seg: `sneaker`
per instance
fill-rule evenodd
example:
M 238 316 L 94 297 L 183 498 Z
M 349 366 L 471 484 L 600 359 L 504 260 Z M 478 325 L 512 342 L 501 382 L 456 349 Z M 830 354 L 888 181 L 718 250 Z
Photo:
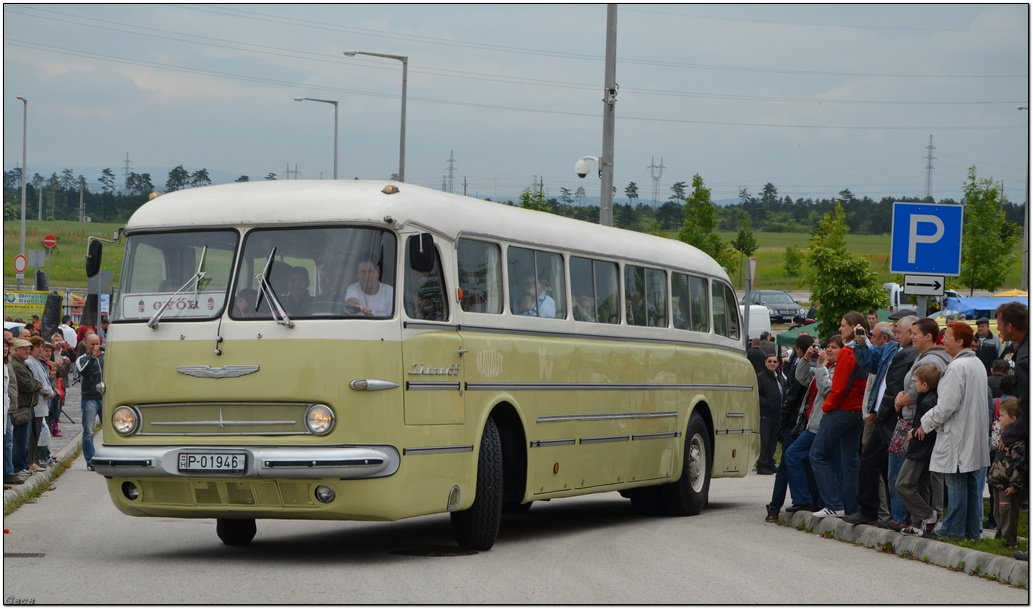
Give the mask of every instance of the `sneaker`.
M 16 476 L 23 479 L 30 477 L 34 472 L 29 469 L 24 469 L 17 472 L 16 471 Z
M 859 512 L 857 513 L 843 516 L 843 521 L 856 525 L 872 525 L 878 522 L 876 518 L 870 518 Z
M 42 472 L 46 470 L 46 468 L 45 467 L 41 467 L 40 465 L 36 463 L 32 463 L 31 465 L 30 463 L 30 469 L 34 472 Z
M 14 475 L 7 475 L 9 476 L 4 476 L 3 480 L 5 487 L 16 485 L 20 485 L 24 484 L 24 480 Z
M 895 520 L 891 519 L 885 520 L 880 520 L 877 524 L 879 527 L 900 532 L 907 526 Z
M 933 515 L 929 518 L 922 520 L 922 524 L 924 531 L 928 533 L 932 533 L 934 529 L 940 518 L 940 513 L 934 510 Z
M 90 471 L 95 471 L 95 469 L 93 465 L 91 464 L 87 464 L 87 469 Z
M 825 507 L 820 510 L 812 513 L 812 516 L 816 518 L 835 517 L 842 517 L 841 513 L 835 510 L 833 510 L 827 507 Z
M 785 511 L 790 514 L 795 513 L 799 511 L 808 511 L 812 512 L 816 509 L 811 504 L 797 505 L 794 504 L 786 508 Z
M 991 521 L 982 527 L 984 531 L 985 530 L 992 531 L 996 531 L 998 528 L 997 522 Z
M 1027 561 L 1028 563 L 1029 557 L 1028 552 L 1016 551 L 1013 555 L 1015 559 L 1022 561 Z
M 774 508 L 768 507 L 765 522 L 778 522 L 779 518 L 779 514 L 780 510 L 778 508 Z
M 909 526 L 899 531 L 903 534 L 911 536 L 924 536 L 924 530 L 916 528 L 912 526 Z
M 52 434 L 52 436 L 56 438 L 60 438 L 64 436 L 63 435 L 60 431 L 53 431 Z

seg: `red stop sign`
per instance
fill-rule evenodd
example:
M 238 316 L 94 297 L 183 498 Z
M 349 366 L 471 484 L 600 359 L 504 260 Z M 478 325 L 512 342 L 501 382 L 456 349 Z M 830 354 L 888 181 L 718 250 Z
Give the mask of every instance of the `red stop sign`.
M 51 234 L 47 234 L 43 239 L 43 245 L 48 248 L 52 248 L 56 246 L 57 242 L 56 236 Z

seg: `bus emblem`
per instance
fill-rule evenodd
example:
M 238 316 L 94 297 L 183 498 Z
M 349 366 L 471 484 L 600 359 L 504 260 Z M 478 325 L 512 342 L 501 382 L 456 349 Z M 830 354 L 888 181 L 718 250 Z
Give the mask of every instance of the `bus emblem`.
M 415 375 L 435 375 L 456 376 L 460 376 L 460 368 L 459 364 L 453 364 L 446 368 L 429 367 L 423 364 L 418 363 L 413 364 L 408 374 Z
M 201 378 L 234 378 L 244 376 L 259 371 L 259 365 L 228 366 L 215 368 L 205 365 L 203 366 L 181 366 L 177 367 L 177 372 L 190 376 Z

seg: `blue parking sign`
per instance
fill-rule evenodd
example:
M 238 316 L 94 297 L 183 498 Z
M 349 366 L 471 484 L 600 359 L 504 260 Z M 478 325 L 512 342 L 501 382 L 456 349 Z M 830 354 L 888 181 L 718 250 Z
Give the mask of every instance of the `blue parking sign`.
M 924 274 L 954 276 L 960 275 L 963 220 L 963 205 L 940 205 L 917 203 L 894 202 L 890 260 L 890 273 Z

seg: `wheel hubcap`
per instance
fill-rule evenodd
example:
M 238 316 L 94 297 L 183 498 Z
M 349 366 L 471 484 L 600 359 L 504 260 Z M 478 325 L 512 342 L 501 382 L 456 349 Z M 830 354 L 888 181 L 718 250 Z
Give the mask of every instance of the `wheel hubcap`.
M 698 435 L 694 435 L 692 438 L 688 447 L 688 476 L 692 490 L 699 493 L 702 489 L 705 481 L 706 457 L 702 438 Z

